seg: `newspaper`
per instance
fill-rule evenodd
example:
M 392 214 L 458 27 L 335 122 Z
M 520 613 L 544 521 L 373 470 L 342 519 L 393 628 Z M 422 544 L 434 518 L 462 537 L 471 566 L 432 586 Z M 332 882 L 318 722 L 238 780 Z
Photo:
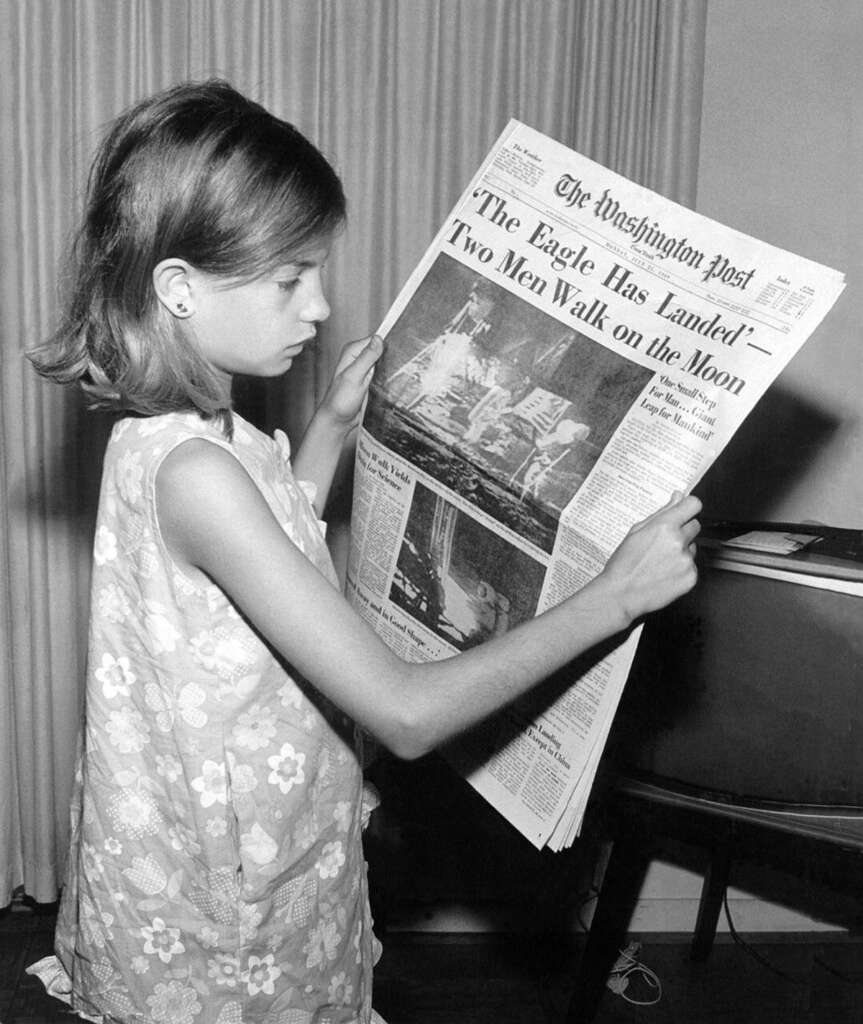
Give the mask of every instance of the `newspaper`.
M 379 327 L 387 345 L 374 377 L 357 447 L 352 533 L 345 585 L 350 601 L 397 653 L 414 662 L 451 656 L 508 629 L 566 598 L 597 574 L 632 525 L 667 502 L 671 492 L 691 490 L 769 385 L 825 315 L 845 285 L 841 274 L 720 225 L 631 182 L 517 121 L 510 121 Z M 564 848 L 578 835 L 593 780 L 638 641 L 638 629 L 617 647 L 579 664 L 447 748 L 446 755 L 484 797 L 537 847 Z

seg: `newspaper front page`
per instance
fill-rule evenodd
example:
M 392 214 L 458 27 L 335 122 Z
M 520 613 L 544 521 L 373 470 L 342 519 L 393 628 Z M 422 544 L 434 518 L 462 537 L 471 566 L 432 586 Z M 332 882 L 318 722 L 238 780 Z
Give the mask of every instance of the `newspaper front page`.
M 598 573 L 631 526 L 667 502 L 671 492 L 691 490 L 780 371 L 821 321 L 845 285 L 841 274 L 720 225 L 617 175 L 517 121 L 511 120 L 410 278 L 379 329 L 387 345 L 376 371 L 357 447 L 352 532 L 346 583 L 348 598 L 396 652 L 413 661 L 448 657 L 505 631 L 575 592 Z M 561 850 L 577 837 L 598 763 L 638 642 L 637 629 L 623 643 L 579 664 L 450 746 L 445 754 L 483 796 L 536 846 Z

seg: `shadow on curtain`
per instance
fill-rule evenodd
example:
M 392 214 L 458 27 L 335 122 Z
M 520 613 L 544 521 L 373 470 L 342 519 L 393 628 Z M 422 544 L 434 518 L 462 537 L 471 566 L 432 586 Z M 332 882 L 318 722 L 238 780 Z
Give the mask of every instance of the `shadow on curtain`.
M 254 418 L 298 435 L 322 391 L 342 341 L 372 333 L 454 201 L 509 118 L 516 117 L 684 204 L 694 201 L 706 0 L 422 0 L 292 3 L 275 0 L 129 0 L 119 5 L 110 0 L 0 0 L 5 29 L 0 45 L 2 191 L 0 195 L 0 504 L 0 907 L 21 887 L 37 901 L 51 902 L 57 894 L 67 836 L 66 816 L 83 683 L 91 535 L 107 419 L 85 412 L 80 398 L 38 380 L 22 354 L 49 335 L 57 306 L 58 263 L 78 216 L 87 167 L 101 130 L 118 111 L 145 94 L 186 78 L 223 77 L 305 131 L 340 169 L 349 198 L 349 226 L 330 259 L 330 289 L 334 312 L 316 351 L 299 360 L 287 381 L 263 389 L 247 384 L 241 392 Z

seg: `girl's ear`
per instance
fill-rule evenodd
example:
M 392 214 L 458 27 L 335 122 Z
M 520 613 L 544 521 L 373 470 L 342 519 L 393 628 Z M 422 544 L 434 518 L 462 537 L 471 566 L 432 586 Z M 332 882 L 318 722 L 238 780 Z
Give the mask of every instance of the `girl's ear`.
M 195 311 L 192 286 L 193 268 L 185 261 L 179 258 L 167 258 L 156 265 L 152 275 L 154 290 L 159 301 L 170 314 L 179 319 L 185 319 L 193 315 Z

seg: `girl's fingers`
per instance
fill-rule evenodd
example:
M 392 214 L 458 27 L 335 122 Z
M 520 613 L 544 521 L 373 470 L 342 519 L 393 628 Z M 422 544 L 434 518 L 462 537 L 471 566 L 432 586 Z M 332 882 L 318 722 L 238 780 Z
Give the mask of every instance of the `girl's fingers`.
M 364 377 L 375 364 L 383 351 L 383 341 L 378 335 L 373 335 L 368 338 L 359 339 L 345 345 L 335 373 L 342 372 L 350 368 L 356 371 L 359 376 Z
M 675 491 L 666 504 L 650 515 L 645 518 L 639 526 L 665 519 L 672 525 L 679 527 L 695 517 L 701 511 L 701 501 L 693 495 L 683 496 L 680 491 Z
M 689 495 L 678 499 L 659 512 L 662 516 L 669 519 L 674 524 L 681 526 L 696 516 L 700 511 L 702 506 L 700 500 L 693 495 Z
M 691 519 L 684 523 L 681 529 L 685 542 L 689 543 L 693 542 L 700 532 L 701 528 L 701 525 L 699 521 L 695 519 Z

